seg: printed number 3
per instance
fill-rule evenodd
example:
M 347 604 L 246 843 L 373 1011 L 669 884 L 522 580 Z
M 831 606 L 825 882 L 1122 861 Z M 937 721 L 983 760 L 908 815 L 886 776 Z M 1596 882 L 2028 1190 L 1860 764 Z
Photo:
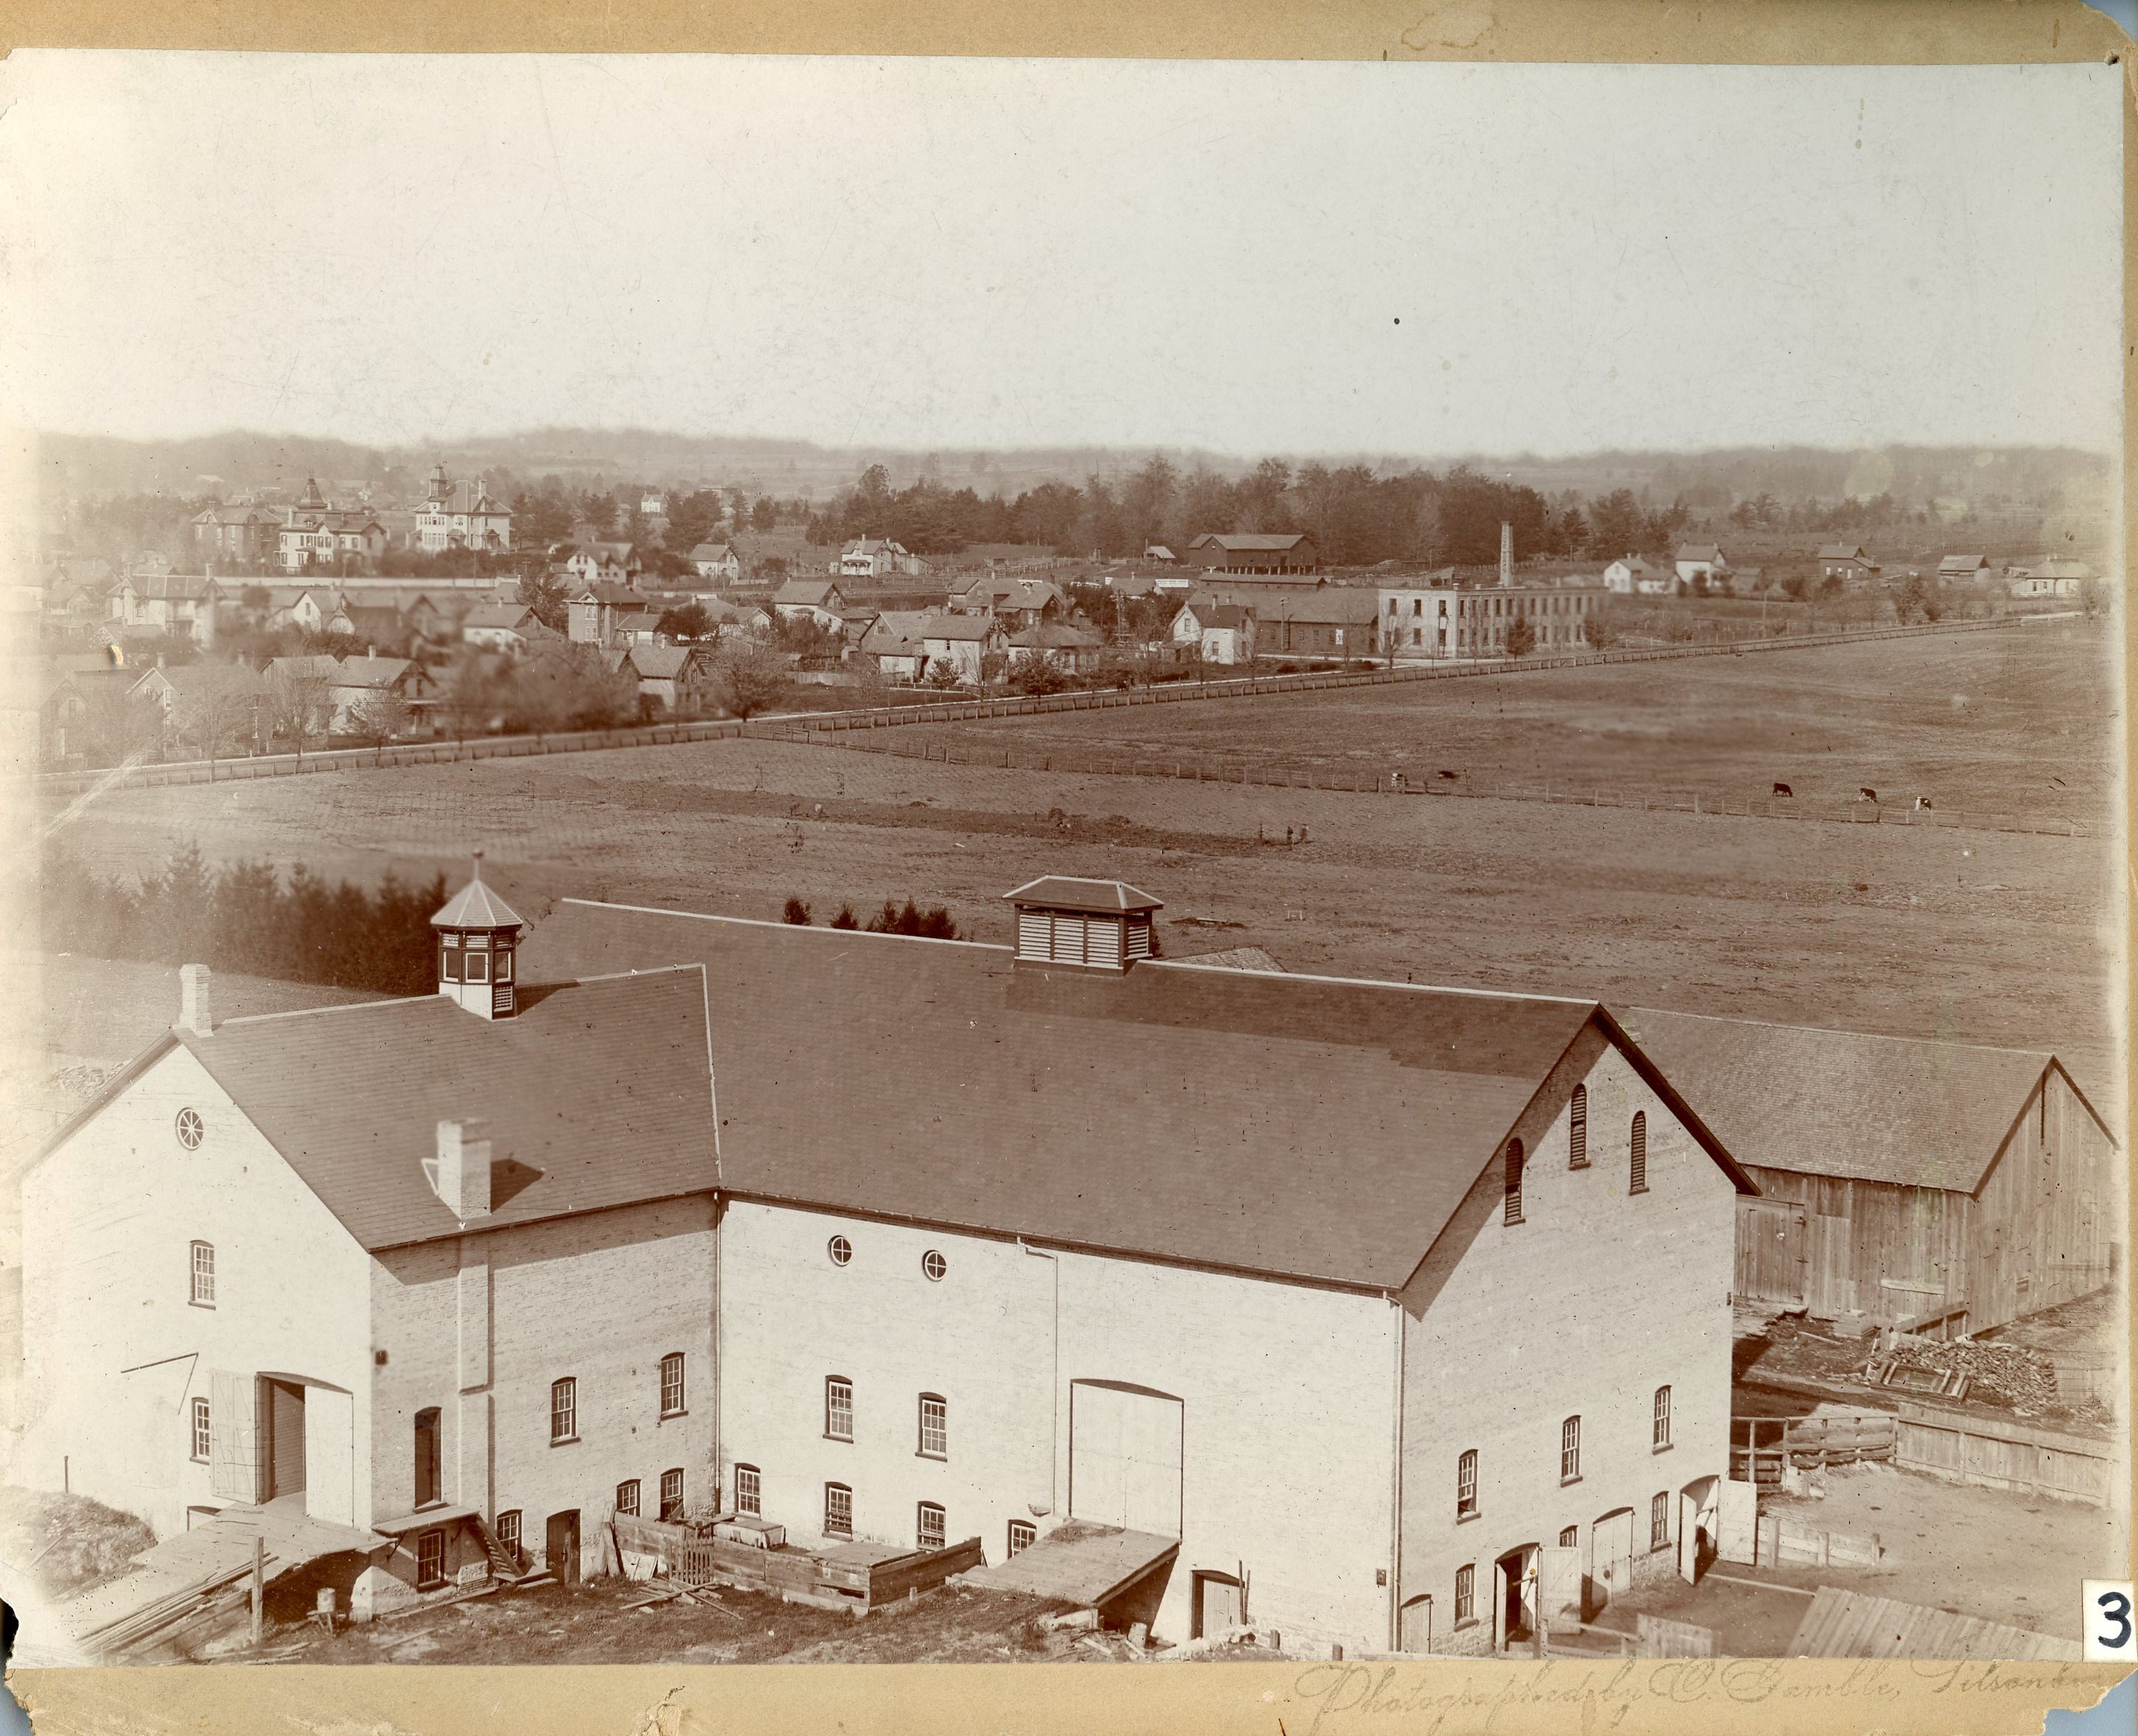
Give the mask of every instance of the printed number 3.
M 2133 1636 L 2132 1605 L 2130 1597 L 2120 1592 L 2106 1592 L 2098 1595 L 2095 1601 L 2108 1621 L 2113 1624 L 2113 1631 L 2097 1636 L 2097 1645 L 2120 1651 L 2130 1645 Z

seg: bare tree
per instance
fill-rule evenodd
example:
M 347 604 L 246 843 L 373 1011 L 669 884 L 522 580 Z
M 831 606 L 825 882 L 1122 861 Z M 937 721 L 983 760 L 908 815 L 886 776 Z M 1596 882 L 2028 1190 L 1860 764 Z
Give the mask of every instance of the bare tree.
M 330 729 L 333 707 L 330 688 L 325 677 L 280 670 L 269 677 L 267 708 L 271 732 L 290 741 L 300 759 L 308 741 L 326 736 Z

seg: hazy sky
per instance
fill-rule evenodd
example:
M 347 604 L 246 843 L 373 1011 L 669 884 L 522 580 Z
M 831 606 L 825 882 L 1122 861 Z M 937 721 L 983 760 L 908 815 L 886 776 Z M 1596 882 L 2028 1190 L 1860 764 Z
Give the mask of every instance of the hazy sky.
M 164 437 L 240 427 L 396 443 L 560 423 L 901 445 L 1193 444 L 1228 451 L 1543 452 L 1636 446 L 2118 442 L 2120 69 L 2107 66 L 1790 69 L 1138 62 L 17 55 L 1 70 L 0 420 L 78 432 Z

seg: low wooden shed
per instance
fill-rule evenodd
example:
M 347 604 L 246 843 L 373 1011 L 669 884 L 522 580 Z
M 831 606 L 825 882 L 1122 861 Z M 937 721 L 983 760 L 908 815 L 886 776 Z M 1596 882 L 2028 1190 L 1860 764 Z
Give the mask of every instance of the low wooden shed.
M 1735 1295 L 1833 1317 L 1850 1313 L 1944 1337 L 1979 1332 L 2082 1296 L 2109 1282 L 2121 1259 L 2121 1191 L 2117 1140 L 2056 1055 L 1639 1010 L 1624 1015 L 1627 1027 L 1753 1178 L 1760 1195 L 1740 1200 Z

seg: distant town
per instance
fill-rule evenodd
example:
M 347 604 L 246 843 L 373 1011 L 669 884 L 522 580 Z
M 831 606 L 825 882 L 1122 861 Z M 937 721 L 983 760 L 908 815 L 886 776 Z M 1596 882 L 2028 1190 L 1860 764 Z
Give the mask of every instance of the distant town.
M 901 490 L 876 463 L 826 501 L 736 486 L 528 482 L 502 469 L 464 476 L 443 460 L 408 488 L 307 477 L 301 489 L 83 496 L 59 503 L 42 550 L 40 764 L 56 770 L 944 699 L 1426 662 L 1512 661 L 1702 641 L 1722 643 L 2043 610 L 2096 610 L 2099 543 L 2056 490 L 1982 503 L 1937 496 L 1911 511 L 1887 495 L 1794 500 L 1705 487 L 1657 507 L 1629 487 L 1552 495 L 1457 466 L 1442 474 L 1266 461 L 1233 479 L 1156 457 L 1112 481 L 1040 482 L 1010 500 L 920 477 Z

